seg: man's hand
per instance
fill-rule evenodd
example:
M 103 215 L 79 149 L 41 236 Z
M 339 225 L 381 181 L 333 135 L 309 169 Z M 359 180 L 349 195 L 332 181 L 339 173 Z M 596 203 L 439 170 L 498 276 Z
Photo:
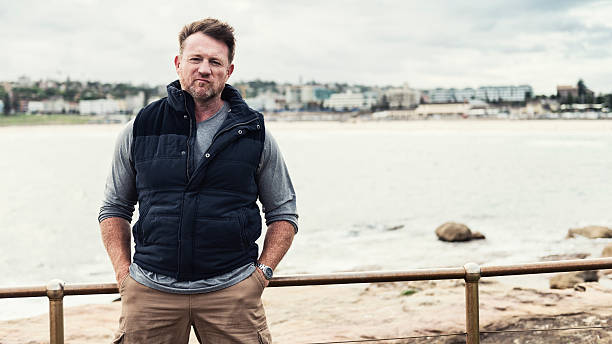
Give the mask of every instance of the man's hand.
M 129 266 L 128 264 L 127 268 L 123 268 L 122 270 L 116 273 L 117 286 L 120 287 L 125 278 L 129 275 Z
M 256 267 L 256 273 L 258 273 L 263 281 L 264 281 L 264 288 L 268 286 L 269 284 L 269 280 L 266 279 L 262 271 L 259 267 Z
M 131 240 L 130 225 L 126 219 L 115 217 L 103 219 L 100 223 L 101 234 L 103 242 L 113 266 L 118 286 L 120 286 L 123 280 L 129 272 L 129 267 L 131 263 Z
M 263 264 L 275 269 L 291 245 L 295 232 L 293 225 L 287 221 L 278 221 L 270 224 L 267 230 L 261 255 L 258 260 L 259 263 Z M 263 277 L 266 282 L 265 284 L 266 288 L 269 282 L 264 276 L 262 271 L 257 267 L 257 272 Z

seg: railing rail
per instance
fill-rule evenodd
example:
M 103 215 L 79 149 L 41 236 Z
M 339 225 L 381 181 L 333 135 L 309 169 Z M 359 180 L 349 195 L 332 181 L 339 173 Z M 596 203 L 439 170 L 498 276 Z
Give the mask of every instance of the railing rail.
M 270 281 L 269 287 L 306 286 L 340 284 L 391 282 L 407 281 L 464 279 L 466 283 L 465 287 L 466 299 L 466 344 L 480 344 L 479 317 L 479 280 L 484 277 L 548 273 L 608 269 L 612 269 L 612 258 L 590 259 L 555 261 L 511 265 L 493 266 L 480 266 L 474 263 L 469 263 L 462 267 L 454 268 L 421 269 L 402 271 L 378 272 L 359 272 L 323 274 L 292 275 L 276 277 Z M 118 292 L 117 283 L 83 284 L 66 284 L 60 280 L 52 280 L 45 286 L 16 287 L 0 288 L 0 298 L 49 297 L 50 337 L 50 344 L 64 344 L 63 319 L 63 297 L 69 295 L 113 294 Z

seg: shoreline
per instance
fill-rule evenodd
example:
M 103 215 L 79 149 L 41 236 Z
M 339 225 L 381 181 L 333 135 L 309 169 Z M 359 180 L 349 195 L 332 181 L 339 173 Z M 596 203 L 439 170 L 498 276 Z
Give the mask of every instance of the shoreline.
M 297 344 L 335 340 L 359 340 L 379 338 L 393 338 L 413 336 L 434 336 L 421 343 L 445 343 L 449 337 L 434 337 L 440 334 L 464 332 L 465 319 L 464 280 L 401 282 L 299 287 L 278 287 L 266 289 L 263 296 L 268 321 L 275 343 Z M 549 322 L 562 322 L 568 326 L 577 323 L 596 325 L 612 317 L 612 309 L 606 305 L 612 304 L 612 288 L 596 282 L 583 283 L 585 291 L 541 289 L 512 286 L 501 282 L 496 278 L 486 278 L 480 282 L 480 323 L 482 331 L 491 331 L 526 328 L 545 328 Z M 66 343 L 88 344 L 109 342 L 118 324 L 121 303 L 115 302 L 108 304 L 65 307 L 65 335 Z M 0 344 L 48 343 L 48 314 L 0 322 Z M 570 342 L 558 336 L 576 335 L 571 331 L 560 331 L 564 333 L 539 333 L 542 339 L 532 343 L 549 343 Z M 535 335 L 523 333 L 502 333 L 487 335 L 489 339 L 496 338 L 495 343 L 511 343 L 515 339 Z M 198 343 L 193 334 L 190 343 Z M 612 343 L 612 339 L 604 337 L 610 340 L 597 343 Z
M 415 123 L 427 126 L 437 127 L 452 123 L 458 123 L 470 125 L 477 123 L 490 123 L 484 126 L 492 127 L 499 124 L 522 123 L 548 123 L 556 127 L 565 127 L 565 123 L 599 123 L 608 129 L 612 128 L 612 119 L 515 119 L 493 118 L 450 118 L 428 119 L 377 119 L 353 117 L 345 119 L 300 119 L 280 118 L 269 115 L 266 120 L 268 125 L 285 127 L 294 125 L 303 126 L 327 124 L 336 125 L 373 124 L 377 126 L 384 125 L 395 126 L 394 124 Z M 80 126 L 108 126 L 117 125 L 122 126 L 135 116 L 122 114 L 104 115 L 50 114 L 21 114 L 19 115 L 0 116 L 0 128 L 13 127 Z M 544 124 L 535 124 L 532 126 L 552 126 Z M 590 124 L 580 124 L 579 127 L 586 127 Z M 428 125 L 425 123 L 433 123 Z
M 274 133 L 309 130 L 315 130 L 323 132 L 333 132 L 338 131 L 367 133 L 381 131 L 396 133 L 405 132 L 419 135 L 436 134 L 485 134 L 489 133 L 506 135 L 541 134 L 608 134 L 612 132 L 612 120 L 494 120 L 478 119 L 450 120 L 410 120 L 376 121 L 269 121 L 265 124 Z M 74 132 L 86 128 L 101 134 L 117 135 L 127 123 L 78 123 L 68 124 L 46 123 L 44 124 L 12 125 L 0 125 L 0 131 L 3 135 L 22 134 L 24 130 L 44 132 L 51 136 Z

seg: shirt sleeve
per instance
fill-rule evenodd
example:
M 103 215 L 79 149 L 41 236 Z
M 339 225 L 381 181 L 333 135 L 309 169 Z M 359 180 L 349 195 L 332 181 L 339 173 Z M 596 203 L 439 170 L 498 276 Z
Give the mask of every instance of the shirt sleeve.
M 282 220 L 290 222 L 294 227 L 296 234 L 298 230 L 298 218 L 295 191 L 285 162 L 278 146 L 270 132 L 266 127 L 264 146 L 259 165 L 256 174 L 256 179 L 259 191 L 259 199 L 261 203 L 265 217 L 266 225 Z
M 131 156 L 131 149 L 133 134 L 133 120 L 130 121 L 119 135 L 117 139 L 110 172 L 106 181 L 104 196 L 100 210 L 98 220 L 100 222 L 107 218 L 114 217 L 119 217 L 131 222 L 133 213 L 137 202 L 137 194 L 135 186 L 135 171 Z

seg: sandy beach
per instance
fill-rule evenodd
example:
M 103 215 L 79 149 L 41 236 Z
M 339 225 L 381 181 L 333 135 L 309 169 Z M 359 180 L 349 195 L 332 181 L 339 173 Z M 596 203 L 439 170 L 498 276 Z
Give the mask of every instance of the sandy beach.
M 318 343 L 357 340 L 429 336 L 433 337 L 385 341 L 385 343 L 464 343 L 463 335 L 439 337 L 437 335 L 463 332 L 465 320 L 464 299 L 464 282 L 460 280 L 393 283 L 361 284 L 338 286 L 288 287 L 266 289 L 263 297 L 268 319 L 275 343 L 284 344 Z M 612 316 L 612 288 L 606 287 L 609 283 L 583 283 L 584 291 L 524 288 L 494 279 L 482 279 L 480 289 L 480 325 L 483 332 L 489 331 L 601 326 L 608 326 Z M 116 328 L 120 310 L 120 302 L 108 304 L 80 306 L 65 309 L 65 343 L 83 344 L 109 343 Z M 589 329 L 540 332 L 482 333 L 483 343 L 568 343 L 578 341 L 582 343 L 612 343 L 612 337 L 607 329 Z M 0 322 L 0 344 L 29 344 L 48 343 L 48 320 L 46 315 Z M 190 343 L 198 343 L 193 334 Z M 606 276 L 600 282 L 609 281 Z

